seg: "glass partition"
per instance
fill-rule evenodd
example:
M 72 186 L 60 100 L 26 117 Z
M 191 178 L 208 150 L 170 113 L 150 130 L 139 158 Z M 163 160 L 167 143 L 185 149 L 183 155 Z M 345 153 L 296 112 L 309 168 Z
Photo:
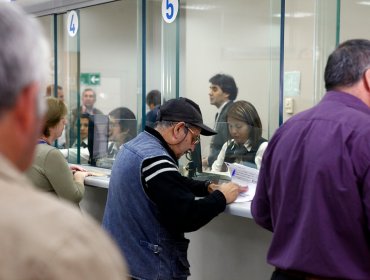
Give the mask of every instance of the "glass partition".
M 121 128 L 120 134 L 131 134 L 136 135 L 138 126 L 142 118 L 141 111 L 137 103 L 138 87 L 138 58 L 141 54 L 138 42 L 138 6 L 137 1 L 118 1 L 112 3 L 85 8 L 80 10 L 81 30 L 80 49 L 81 53 L 80 70 L 80 98 L 81 102 L 80 111 L 87 112 L 91 115 L 104 115 L 109 117 L 104 120 L 109 121 L 108 125 L 122 124 L 117 128 Z M 107 167 L 111 161 L 109 154 L 109 143 L 99 143 L 105 146 L 98 148 L 99 154 L 95 154 L 97 141 L 93 143 L 88 143 L 90 153 L 91 163 Z M 109 135 L 108 139 L 118 146 L 126 142 L 127 138 L 118 139 Z M 101 128 L 103 118 L 94 117 L 93 123 L 91 117 L 89 128 L 96 126 L 98 121 Z M 129 112 L 130 126 L 123 126 L 123 122 L 117 123 L 123 119 L 127 119 L 126 113 Z M 88 101 L 87 96 L 93 93 L 93 102 Z M 106 133 L 110 134 L 111 128 Z M 102 152 L 103 147 L 106 151 Z
M 56 15 L 40 17 L 40 21 L 45 28 L 54 56 L 51 62 L 51 70 L 50 85 L 56 84 L 64 90 L 64 100 L 68 107 L 69 115 L 65 140 L 59 139 L 57 144 L 71 163 L 98 163 L 107 166 L 103 159 L 107 158 L 110 163 L 111 156 L 108 150 L 110 141 L 116 141 L 117 145 L 125 139 L 122 135 L 137 135 L 138 125 L 142 121 L 141 100 L 141 93 L 137 87 L 143 83 L 138 77 L 141 70 L 138 66 L 140 55 L 140 46 L 138 46 L 138 18 L 139 14 L 138 1 L 118 1 L 106 4 L 89 7 Z M 95 127 L 95 133 L 101 130 L 103 118 L 107 124 L 106 142 L 99 141 L 89 144 L 88 130 Z M 110 138 L 116 122 L 121 129 L 120 137 Z M 104 146 L 99 148 L 99 159 L 92 154 L 96 149 L 97 142 Z M 127 127 L 122 126 L 122 120 L 129 119 L 131 124 Z M 99 114 L 103 117 L 92 117 Z M 58 96 L 56 90 L 54 96 Z
M 309 108 L 318 103 L 325 92 L 323 80 L 325 66 L 327 58 L 330 53 L 336 46 L 337 36 L 336 28 L 337 24 L 337 0 L 319 1 L 291 0 L 286 0 L 285 21 L 285 29 L 284 76 L 284 121 L 293 115 Z
M 250 102 L 256 108 L 262 123 L 262 134 L 264 138 L 269 138 L 269 121 L 275 122 L 278 118 L 277 111 L 271 112 L 270 107 L 276 108 L 278 99 L 279 89 L 278 79 L 279 75 L 279 49 L 280 21 L 273 18 L 273 14 L 280 12 L 280 1 L 263 0 L 259 1 L 224 0 L 212 1 L 187 0 L 181 2 L 180 47 L 180 76 L 181 80 L 180 95 L 190 98 L 199 104 L 203 114 L 203 119 L 208 126 L 215 127 L 215 115 L 219 110 L 210 99 L 210 78 L 219 73 L 229 75 L 234 78 L 238 91 L 236 100 L 244 100 Z M 201 143 L 202 157 L 207 157 L 210 153 L 211 137 L 201 137 Z M 217 124 L 227 129 L 227 123 Z M 209 164 L 208 169 L 212 168 Z
M 206 125 L 215 127 L 215 115 L 221 110 L 210 101 L 210 78 L 219 73 L 234 77 L 238 91 L 236 101 L 248 101 L 254 106 L 261 120 L 263 138 L 268 140 L 281 123 L 279 110 L 283 113 L 282 122 L 291 116 L 316 104 L 324 93 L 323 72 L 328 54 L 333 50 L 338 41 L 353 37 L 367 37 L 357 14 L 365 13 L 368 6 L 357 2 L 333 0 L 323 1 L 287 0 L 283 1 L 265 0 L 258 1 L 246 0 L 188 0 L 180 1 L 176 20 L 168 24 L 162 17 L 162 2 L 153 0 L 144 1 L 130 0 L 106 3 L 76 10 L 79 18 L 79 33 L 73 38 L 68 33 L 70 12 L 40 18 L 52 46 L 56 59 L 51 60 L 52 73 L 50 83 L 62 86 L 70 114 L 65 143 L 58 141 L 58 145 L 68 148 L 70 162 L 88 162 L 91 154 L 83 161 L 79 154 L 81 147 L 76 150 L 74 158 L 70 155 L 73 144 L 81 145 L 81 118 L 72 115 L 77 110 L 80 115 L 92 104 L 97 110 L 94 114 L 108 116 L 99 120 L 98 128 L 105 127 L 100 121 L 108 122 L 106 156 L 95 160 L 97 165 L 109 166 L 114 159 L 114 146 L 108 144 L 116 139 L 122 139 L 124 133 L 134 135 L 142 129 L 149 108 L 146 104 L 146 95 L 151 89 L 162 92 L 161 101 L 180 96 L 188 97 L 200 105 Z M 210 154 L 211 137 L 202 137 L 200 149 L 203 158 Z M 114 128 L 125 122 L 130 122 L 130 133 L 124 129 L 119 138 L 112 136 Z M 129 115 L 113 115 L 114 109 L 131 111 Z M 95 127 L 95 119 L 90 117 L 86 127 Z M 87 90 L 86 99 L 93 95 L 89 106 L 83 98 Z M 222 125 L 228 131 L 228 125 L 225 121 Z M 180 165 L 188 164 L 185 159 Z
M 339 35 L 339 41 L 342 42 L 351 39 L 362 38 L 370 40 L 370 35 L 366 27 L 370 21 L 369 15 L 370 11 L 370 1 L 360 0 L 355 1 L 349 0 L 337 0 L 341 4 L 340 13 L 340 19 L 338 19 Z

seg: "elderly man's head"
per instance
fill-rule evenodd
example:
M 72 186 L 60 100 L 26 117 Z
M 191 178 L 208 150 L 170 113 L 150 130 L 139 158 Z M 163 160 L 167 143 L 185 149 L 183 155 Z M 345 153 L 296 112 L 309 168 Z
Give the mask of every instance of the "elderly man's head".
M 201 134 L 207 136 L 216 134 L 216 132 L 204 124 L 199 106 L 191 100 L 186 98 L 179 98 L 177 99 L 172 99 L 163 104 L 160 108 L 157 117 L 157 124 L 155 129 L 160 132 L 160 133 L 171 149 L 175 154 L 178 159 L 189 150 L 194 151 L 196 143 L 199 143 Z
M 42 27 L 38 24 L 37 20 L 21 11 L 15 4 L 5 3 L 0 3 L 0 115 L 0 153 L 11 161 L 18 169 L 23 170 L 27 168 L 32 161 L 35 145 L 41 131 L 41 118 L 45 110 L 44 91 L 48 74 L 49 48 L 46 40 L 41 31 Z

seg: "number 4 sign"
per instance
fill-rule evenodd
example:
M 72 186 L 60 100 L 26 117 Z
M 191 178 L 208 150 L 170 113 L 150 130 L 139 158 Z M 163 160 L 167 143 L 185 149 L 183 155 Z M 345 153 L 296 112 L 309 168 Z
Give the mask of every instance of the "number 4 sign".
M 67 24 L 67 28 L 69 36 L 73 37 L 77 34 L 79 25 L 79 21 L 77 12 L 75 11 L 70 11 L 68 15 Z
M 176 18 L 178 11 L 178 0 L 162 0 L 162 16 L 165 22 L 170 23 L 172 23 Z

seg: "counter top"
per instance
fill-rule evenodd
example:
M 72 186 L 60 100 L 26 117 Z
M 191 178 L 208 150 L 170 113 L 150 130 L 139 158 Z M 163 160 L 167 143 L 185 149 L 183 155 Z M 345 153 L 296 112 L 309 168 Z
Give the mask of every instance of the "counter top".
M 102 188 L 108 189 L 111 170 L 89 166 L 82 166 L 85 168 L 89 170 L 90 171 L 106 174 L 106 176 L 90 176 L 85 178 L 85 185 Z M 225 213 L 227 213 L 231 215 L 243 217 L 248 218 L 252 218 L 250 207 L 251 207 L 251 202 L 240 202 L 236 203 L 232 203 L 226 206 Z

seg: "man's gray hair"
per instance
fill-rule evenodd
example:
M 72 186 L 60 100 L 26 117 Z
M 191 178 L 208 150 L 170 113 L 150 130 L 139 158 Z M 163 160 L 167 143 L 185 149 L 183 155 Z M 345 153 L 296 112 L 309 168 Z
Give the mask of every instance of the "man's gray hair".
M 41 26 L 36 19 L 26 14 L 14 3 L 0 3 L 0 99 L 0 114 L 6 110 L 12 108 L 15 104 L 19 94 L 24 88 L 34 82 L 38 83 L 40 87 L 39 100 L 39 114 L 41 115 L 45 109 L 44 93 L 48 76 L 48 71 L 49 55 L 50 51 Z
M 177 121 L 158 121 L 156 122 L 154 127 L 157 128 L 157 127 L 160 128 L 166 128 L 171 127 L 177 124 L 178 123 L 180 122 Z

